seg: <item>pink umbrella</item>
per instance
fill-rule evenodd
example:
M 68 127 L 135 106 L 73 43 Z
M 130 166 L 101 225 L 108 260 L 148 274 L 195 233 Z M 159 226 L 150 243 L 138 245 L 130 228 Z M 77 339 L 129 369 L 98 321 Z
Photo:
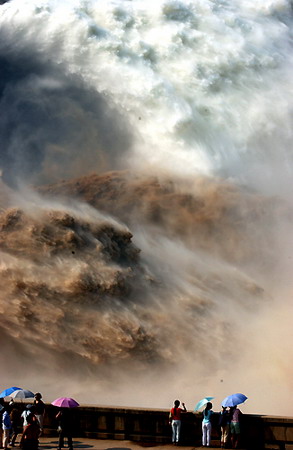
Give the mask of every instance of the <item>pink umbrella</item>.
M 56 399 L 51 403 L 51 404 L 58 407 L 72 408 L 80 406 L 78 405 L 80 404 L 73 399 L 68 397 L 61 397 Z

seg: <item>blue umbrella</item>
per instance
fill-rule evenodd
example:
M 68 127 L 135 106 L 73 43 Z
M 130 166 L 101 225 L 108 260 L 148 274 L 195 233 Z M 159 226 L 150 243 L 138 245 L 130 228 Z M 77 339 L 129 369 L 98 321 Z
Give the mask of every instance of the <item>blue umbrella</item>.
M 247 398 L 244 394 L 238 393 L 237 393 L 226 397 L 222 402 L 222 406 L 227 407 L 231 407 L 245 402 Z
M 194 412 L 195 412 L 207 404 L 208 402 L 214 398 L 215 397 L 206 397 L 204 398 L 198 402 L 196 406 L 195 407 Z
M 8 388 L 4 390 L 0 393 L 0 398 L 3 398 L 9 396 L 15 391 L 17 390 L 21 390 L 21 388 L 17 387 L 12 387 Z

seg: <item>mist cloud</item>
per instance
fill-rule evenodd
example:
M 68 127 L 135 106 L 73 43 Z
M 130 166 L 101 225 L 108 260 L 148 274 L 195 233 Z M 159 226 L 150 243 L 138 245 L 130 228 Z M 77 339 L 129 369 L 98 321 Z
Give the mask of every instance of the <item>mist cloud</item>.
M 292 177 L 290 143 L 292 137 L 291 110 L 288 93 L 291 85 L 291 47 L 289 23 L 290 1 L 272 2 L 265 7 L 259 2 L 237 2 L 216 7 L 208 1 L 186 3 L 161 0 L 154 3 L 130 2 L 14 0 L 1 8 L 0 49 L 0 163 L 5 186 L 0 183 L 0 294 L 1 334 L 5 341 L 0 363 L 7 367 L 1 381 L 26 386 L 32 390 L 43 390 L 47 398 L 65 394 L 96 403 L 165 407 L 176 397 L 186 400 L 188 408 L 205 395 L 216 395 L 215 411 L 223 396 L 242 390 L 248 397 L 247 412 L 292 414 L 292 404 L 278 403 L 276 398 L 267 394 L 275 391 L 282 400 L 292 391 L 292 327 L 290 321 L 292 289 L 291 200 Z M 26 184 L 42 185 L 34 195 L 26 188 Z M 92 387 L 90 397 L 84 395 L 84 385 Z M 289 200 L 280 199 L 276 195 L 290 192 Z M 13 192 L 7 185 L 20 188 Z
M 0 132 L 1 140 L 0 157 L 3 180 L 10 185 L 15 185 L 18 179 L 35 184 L 49 183 L 57 180 L 85 174 L 92 170 L 100 172 L 110 168 L 120 168 L 124 153 L 130 150 L 132 143 L 132 135 L 127 121 L 122 115 L 104 95 L 85 86 L 82 80 L 76 75 L 65 74 L 61 66 L 55 66 L 51 60 L 46 63 L 39 61 L 37 55 L 28 51 L 21 53 L 12 51 L 6 52 L 2 41 L 0 52 L 1 79 L 0 84 L 0 109 L 1 115 Z
M 290 357 L 284 366 L 276 364 L 285 351 L 277 347 L 264 354 L 267 341 L 273 345 L 280 329 L 274 319 L 278 311 L 286 341 L 290 327 L 284 316 L 288 299 L 287 274 L 283 273 L 283 293 L 274 282 L 286 265 L 285 257 L 276 264 L 275 253 L 281 254 L 274 214 L 278 210 L 285 224 L 285 210 L 274 200 L 254 195 L 220 180 L 200 179 L 191 186 L 182 181 L 152 177 L 132 176 L 127 172 L 113 172 L 97 176 L 85 177 L 39 188 L 42 197 L 27 190 L 10 195 L 10 203 L 19 206 L 2 211 L 0 215 L 0 281 L 3 286 L 0 300 L 1 328 L 6 340 L 4 358 L 16 347 L 17 360 L 10 364 L 14 372 L 34 359 L 38 362 L 31 372 L 31 380 L 50 397 L 58 393 L 46 381 L 57 370 L 66 380 L 70 375 L 70 389 L 85 402 L 95 402 L 81 391 L 85 378 L 101 403 L 134 406 L 167 407 L 169 396 L 183 397 L 189 402 L 206 391 L 223 399 L 231 390 L 242 391 L 250 398 L 248 412 L 290 411 L 282 406 L 274 406 L 275 400 L 259 395 L 255 386 L 260 384 L 270 390 L 278 378 L 284 380 L 281 397 L 291 383 L 285 372 L 291 365 Z M 151 389 L 152 394 L 145 398 L 143 386 Z M 20 380 L 30 382 L 29 375 L 20 375 Z M 184 373 L 178 382 L 178 364 Z M 68 389 L 60 380 L 57 388 Z M 276 365 L 275 371 L 269 371 L 270 364 Z M 92 206 L 79 201 L 84 197 Z M 162 390 L 162 373 L 166 379 Z

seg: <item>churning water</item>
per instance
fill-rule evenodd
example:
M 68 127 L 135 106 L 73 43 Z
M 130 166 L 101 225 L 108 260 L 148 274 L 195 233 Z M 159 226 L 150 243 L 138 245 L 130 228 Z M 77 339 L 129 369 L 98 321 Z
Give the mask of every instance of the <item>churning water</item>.
M 292 3 L 288 0 L 196 0 L 148 0 L 70 0 L 11 0 L 0 5 L 0 161 L 2 174 L 0 231 L 0 315 L 2 383 L 43 391 L 45 401 L 66 394 L 88 403 L 167 407 L 178 397 L 191 409 L 202 396 L 215 395 L 215 410 L 224 396 L 241 391 L 249 397 L 243 411 L 293 415 L 289 394 L 292 390 L 292 232 L 290 223 L 292 218 Z M 38 194 L 27 186 L 40 186 Z

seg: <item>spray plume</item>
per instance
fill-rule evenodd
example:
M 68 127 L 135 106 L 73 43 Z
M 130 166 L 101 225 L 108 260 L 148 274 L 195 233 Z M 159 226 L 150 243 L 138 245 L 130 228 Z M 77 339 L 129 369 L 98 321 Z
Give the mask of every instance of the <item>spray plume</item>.
M 289 29 L 292 13 L 289 1 L 254 2 L 238 0 L 231 5 L 205 0 L 197 2 L 181 1 L 132 2 L 110 1 L 11 1 L 1 5 L 0 50 L 1 169 L 3 182 L 0 186 L 0 303 L 2 346 L 0 363 L 7 366 L 2 383 L 26 385 L 33 390 L 42 390 L 49 400 L 60 394 L 78 397 L 81 402 L 141 406 L 168 407 L 175 397 L 183 398 L 191 408 L 196 399 L 211 394 L 219 400 L 232 392 L 242 391 L 250 398 L 243 410 L 249 412 L 293 415 L 287 400 L 292 386 L 291 315 L 291 230 L 292 206 L 288 195 L 292 184 L 292 156 L 289 150 L 292 137 L 289 95 L 292 60 Z M 91 386 L 91 394 L 85 393 L 85 386 Z

